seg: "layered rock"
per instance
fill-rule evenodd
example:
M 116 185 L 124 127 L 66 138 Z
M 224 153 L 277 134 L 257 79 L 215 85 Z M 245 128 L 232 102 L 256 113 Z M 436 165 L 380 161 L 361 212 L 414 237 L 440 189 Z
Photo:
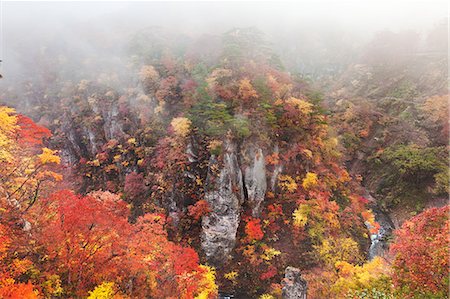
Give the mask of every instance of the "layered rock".
M 275 192 L 276 184 L 278 177 L 281 173 L 283 169 L 283 168 L 282 164 L 279 163 L 275 165 L 274 166 L 271 177 L 270 182 L 271 191 L 274 192 Z M 275 145 L 274 150 L 274 154 L 278 155 L 279 153 L 279 146 L 277 145 Z
M 297 268 L 291 267 L 287 267 L 285 271 L 285 277 L 282 284 L 283 285 L 282 294 L 282 299 L 307 299 L 307 282 L 301 276 L 301 271 Z
M 244 198 L 242 175 L 237 158 L 235 144 L 230 141 L 224 141 L 224 149 L 223 162 L 219 163 L 218 159 L 213 155 L 210 159 L 206 185 L 205 200 L 210 204 L 211 212 L 202 218 L 202 231 L 201 242 L 202 248 L 209 262 L 215 265 L 221 264 L 228 259 L 235 245 L 237 230 L 239 225 L 240 217 L 241 204 Z
M 243 156 L 248 158 L 248 163 L 244 167 L 244 182 L 247 192 L 247 199 L 252 210 L 253 217 L 259 217 L 261 210 L 261 204 L 264 200 L 267 188 L 266 170 L 265 163 L 265 158 L 262 149 L 251 144 L 246 146 L 243 152 Z

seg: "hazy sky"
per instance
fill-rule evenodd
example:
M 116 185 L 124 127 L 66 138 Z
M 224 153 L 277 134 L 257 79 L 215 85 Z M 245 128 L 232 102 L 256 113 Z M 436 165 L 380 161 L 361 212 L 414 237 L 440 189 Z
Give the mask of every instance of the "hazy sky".
M 313 26 L 337 24 L 354 30 L 411 29 L 420 29 L 428 27 L 437 20 L 444 18 L 448 15 L 448 1 L 433 0 L 423 1 L 366 1 L 362 0 L 344 1 L 320 1 L 262 2 L 191 2 L 187 1 L 177 2 L 107 2 L 17 2 L 3 1 L 3 14 L 2 23 L 6 34 L 22 29 L 24 34 L 29 30 L 33 32 L 35 28 L 46 28 L 46 30 L 57 30 L 64 26 L 73 26 L 77 23 L 99 23 L 113 20 L 124 26 L 147 26 L 151 25 L 170 26 L 176 26 L 182 29 L 205 31 L 216 28 L 235 26 L 255 26 L 265 28 L 286 28 L 300 24 L 309 23 Z
M 190 35 L 209 34 L 219 34 L 236 27 L 254 26 L 266 33 L 270 41 L 277 43 L 291 42 L 297 46 L 303 44 L 298 32 L 311 32 L 326 40 L 328 31 L 348 39 L 370 40 L 374 32 L 388 29 L 394 31 L 410 29 L 420 32 L 425 32 L 431 29 L 433 25 L 446 19 L 448 15 L 448 2 L 439 0 L 417 1 L 381 1 L 356 0 L 348 1 L 312 1 L 236 2 L 192 2 L 188 1 L 176 2 L 43 2 L 36 1 L 26 2 L 2 1 L 2 16 L 1 21 L 3 32 L 1 40 L 1 51 L 0 56 L 3 61 L 2 69 L 10 67 L 25 55 L 46 46 L 46 40 L 60 40 L 82 50 L 98 51 L 98 47 L 102 45 L 102 39 L 113 41 L 119 47 L 126 42 L 125 38 L 142 28 L 153 26 L 165 27 L 173 31 Z

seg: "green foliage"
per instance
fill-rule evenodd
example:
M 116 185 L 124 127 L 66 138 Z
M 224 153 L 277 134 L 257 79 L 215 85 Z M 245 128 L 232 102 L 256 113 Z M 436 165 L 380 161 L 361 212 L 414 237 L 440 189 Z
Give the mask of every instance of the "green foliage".
M 383 159 L 395 167 L 399 174 L 406 179 L 410 179 L 418 182 L 441 170 L 445 165 L 440 157 L 444 148 L 420 148 L 414 145 L 402 146 L 387 149 L 383 155 Z
M 253 86 L 257 93 L 258 93 L 260 100 L 260 101 L 266 103 L 270 101 L 272 97 L 272 93 L 266 83 L 266 78 L 262 76 L 259 77 L 254 79 L 253 82 Z
M 421 148 L 415 145 L 401 145 L 387 148 L 387 149 L 370 160 L 380 179 L 378 192 L 386 198 L 384 203 L 387 207 L 395 205 L 409 198 L 418 202 L 431 195 L 427 193 L 427 187 L 434 187 L 438 193 L 448 192 L 448 183 L 445 179 L 448 175 L 448 171 L 446 159 L 446 151 L 444 147 Z
M 204 100 L 197 103 L 191 108 L 188 117 L 192 121 L 193 125 L 199 129 L 199 133 L 212 137 L 222 137 L 229 131 L 234 133 L 235 137 L 242 138 L 248 137 L 251 133 L 249 120 L 239 115 L 232 116 L 231 109 L 226 103 L 218 101 L 214 101 L 202 91 L 199 92 L 204 96 Z
M 358 148 L 361 144 L 361 142 L 360 138 L 353 133 L 351 132 L 345 132 L 341 137 L 342 143 L 345 148 L 352 153 L 354 153 Z
M 132 55 L 132 59 L 136 62 L 140 60 L 145 61 L 143 62 L 151 63 L 160 59 L 162 55 L 164 46 L 164 40 L 161 35 L 161 32 L 155 28 L 150 28 L 141 31 L 134 35 L 130 40 L 128 48 L 128 52 Z
M 230 122 L 232 130 L 233 130 L 238 138 L 244 138 L 250 136 L 251 133 L 250 128 L 250 124 L 248 119 L 239 116 L 235 116 Z
M 215 102 L 208 98 L 204 100 L 199 102 L 192 107 L 188 116 L 191 121 L 192 121 L 193 125 L 199 129 L 199 133 L 215 137 L 222 136 L 226 133 L 229 128 L 229 124 L 233 122 L 233 117 L 228 110 L 227 105 L 222 102 Z
M 353 290 L 349 291 L 345 298 L 350 299 L 393 299 L 395 298 L 392 294 L 381 291 L 374 288 L 373 288 L 369 290 L 368 289 L 358 290 Z
M 448 170 L 443 170 L 435 175 L 434 177 L 436 184 L 434 189 L 432 190 L 437 194 L 442 194 L 444 195 L 449 193 L 449 190 L 450 174 Z
M 417 91 L 416 87 L 412 82 L 408 81 L 403 81 L 394 89 L 387 95 L 391 97 L 406 99 L 411 98 L 412 98 L 417 95 Z
M 239 66 L 239 63 L 243 62 L 246 60 L 273 61 L 279 63 L 274 58 L 271 50 L 268 46 L 267 42 L 264 40 L 262 32 L 255 28 L 250 27 L 248 28 L 236 28 L 224 34 L 223 39 L 224 48 L 223 51 L 222 58 L 224 62 L 229 63 L 233 66 Z

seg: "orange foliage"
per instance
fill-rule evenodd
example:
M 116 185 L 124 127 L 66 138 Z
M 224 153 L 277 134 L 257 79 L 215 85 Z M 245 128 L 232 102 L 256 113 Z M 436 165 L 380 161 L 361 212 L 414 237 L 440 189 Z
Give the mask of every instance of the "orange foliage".
M 258 96 L 257 92 L 254 89 L 249 79 L 245 78 L 239 81 L 239 90 L 238 94 L 241 99 L 245 101 L 248 101 L 257 98 Z
M 147 214 L 137 220 L 136 224 L 130 224 L 127 220 L 129 212 L 127 207 L 120 197 L 109 192 L 95 192 L 85 196 L 79 196 L 68 190 L 64 190 L 54 194 L 45 201 L 47 209 L 42 216 L 49 217 L 48 223 L 42 222 L 43 226 L 39 235 L 39 242 L 46 251 L 47 259 L 45 263 L 46 271 L 50 273 L 54 271 L 63 278 L 63 283 L 68 294 L 82 296 L 105 281 L 113 281 L 122 287 L 132 281 L 134 287 L 126 294 L 139 299 L 150 296 L 158 298 L 192 298 L 205 291 L 203 287 L 211 288 L 211 284 L 205 281 L 211 279 L 209 268 L 200 266 L 198 254 L 191 248 L 184 247 L 168 241 L 164 216 L 155 214 Z M 215 296 L 213 287 L 206 293 Z
M 247 240 L 250 242 L 257 241 L 261 240 L 264 236 L 264 234 L 261 228 L 261 223 L 260 219 L 254 219 L 250 218 L 247 222 L 245 228 L 245 232 L 247 235 Z
M 39 292 L 35 292 L 31 283 L 13 283 L 13 281 L 1 281 L 0 279 L 0 298 L 11 299 L 35 299 L 39 298 L 37 294 Z
M 209 205 L 207 201 L 205 200 L 199 200 L 199 201 L 195 203 L 196 204 L 188 207 L 189 215 L 191 217 L 195 220 L 197 221 L 201 219 L 201 217 L 209 213 L 210 213 L 211 210 Z

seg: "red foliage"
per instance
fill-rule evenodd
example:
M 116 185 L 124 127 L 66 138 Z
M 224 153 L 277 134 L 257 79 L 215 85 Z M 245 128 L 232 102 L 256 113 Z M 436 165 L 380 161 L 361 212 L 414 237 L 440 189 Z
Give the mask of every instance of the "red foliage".
M 202 216 L 203 216 L 211 212 L 210 206 L 209 206 L 208 202 L 204 200 L 200 200 L 193 205 L 188 207 L 189 216 L 191 217 L 196 221 L 200 220 Z
M 145 200 L 145 196 L 148 189 L 146 185 L 145 184 L 144 178 L 142 173 L 130 172 L 132 173 L 127 174 L 125 178 L 124 192 L 126 197 L 127 201 L 132 202 L 136 202 L 140 203 L 144 201 Z
M 278 204 L 270 204 L 267 208 L 268 212 L 267 213 L 267 219 L 269 220 L 268 231 L 271 233 L 275 233 L 280 230 L 280 225 L 278 224 L 279 220 L 283 219 L 283 213 L 282 206 Z
M 164 169 L 168 172 L 172 171 L 176 172 L 186 164 L 186 154 L 182 145 L 176 143 L 174 139 L 175 138 L 167 137 L 159 140 L 156 150 L 156 155 L 152 161 L 157 168 Z
M 173 254 L 175 263 L 174 264 L 174 270 L 177 275 L 181 275 L 187 272 L 195 271 L 198 269 L 199 259 L 198 255 L 193 248 L 184 248 L 180 246 L 174 246 Z
M 410 296 L 417 294 L 430 292 L 434 294 L 447 294 L 448 288 L 448 278 L 449 260 L 448 245 L 450 240 L 449 219 L 450 206 L 446 206 L 441 208 L 432 208 L 427 210 L 403 224 L 401 228 L 396 232 L 396 238 L 395 242 L 391 247 L 391 252 L 396 255 L 393 265 L 394 271 L 393 278 L 394 284 L 398 287 L 407 287 Z
M 260 279 L 263 280 L 267 280 L 274 277 L 276 274 L 277 276 L 277 268 L 271 265 L 270 265 L 266 271 L 262 273 L 261 272 Z
M 199 289 L 205 270 L 200 267 L 198 254 L 191 248 L 181 246 L 169 241 L 164 227 L 166 223 L 164 216 L 156 214 L 146 214 L 138 219 L 136 224 L 130 224 L 127 220 L 129 212 L 125 203 L 116 195 L 109 192 L 94 192 L 87 196 L 80 196 L 65 190 L 54 194 L 45 201 L 47 209 L 43 214 L 47 221 L 41 221 L 38 240 L 47 257 L 44 263 L 44 273 L 57 273 L 61 278 L 67 295 L 79 297 L 84 296 L 97 285 L 105 281 L 113 281 L 125 289 L 132 298 L 146 298 L 150 296 L 156 298 L 193 298 Z M 134 286 L 131 290 L 128 286 L 131 281 Z
M 264 234 L 261 228 L 261 223 L 260 219 L 250 219 L 249 221 L 248 219 L 245 229 L 245 233 L 247 234 L 247 238 L 249 242 L 253 241 L 257 241 L 261 240 L 264 236 Z
M 64 190 L 53 194 L 48 200 L 53 207 L 53 212 L 49 211 L 47 215 L 53 215 L 48 224 L 43 227 L 39 237 L 41 244 L 45 247 L 48 257 L 48 272 L 57 270 L 62 277 L 67 277 L 66 284 L 80 295 L 85 290 L 90 289 L 105 280 L 115 278 L 119 270 L 116 263 L 117 259 L 126 253 L 126 249 L 121 244 L 121 240 L 125 240 L 131 230 L 127 221 L 128 210 L 124 202 L 87 196 L 85 197 L 79 196 L 68 190 Z
M 19 114 L 17 117 L 17 124 L 19 125 L 20 129 L 17 137 L 19 144 L 23 144 L 31 146 L 42 145 L 44 138 L 48 138 L 52 135 L 49 129 L 42 126 L 38 125 L 29 118 L 23 115 Z
M 185 92 L 194 92 L 196 87 L 198 86 L 197 82 L 191 79 L 189 79 L 184 81 L 181 87 L 184 93 Z
M 215 92 L 217 96 L 225 100 L 231 100 L 235 98 L 236 96 L 236 92 L 231 87 L 227 88 L 222 86 L 223 85 L 216 85 L 214 88 L 214 92 Z
M 170 102 L 170 100 L 177 98 L 177 92 L 178 80 L 177 78 L 173 76 L 169 76 L 169 77 L 162 79 L 160 83 L 160 86 L 156 94 L 158 101 L 166 101 Z

